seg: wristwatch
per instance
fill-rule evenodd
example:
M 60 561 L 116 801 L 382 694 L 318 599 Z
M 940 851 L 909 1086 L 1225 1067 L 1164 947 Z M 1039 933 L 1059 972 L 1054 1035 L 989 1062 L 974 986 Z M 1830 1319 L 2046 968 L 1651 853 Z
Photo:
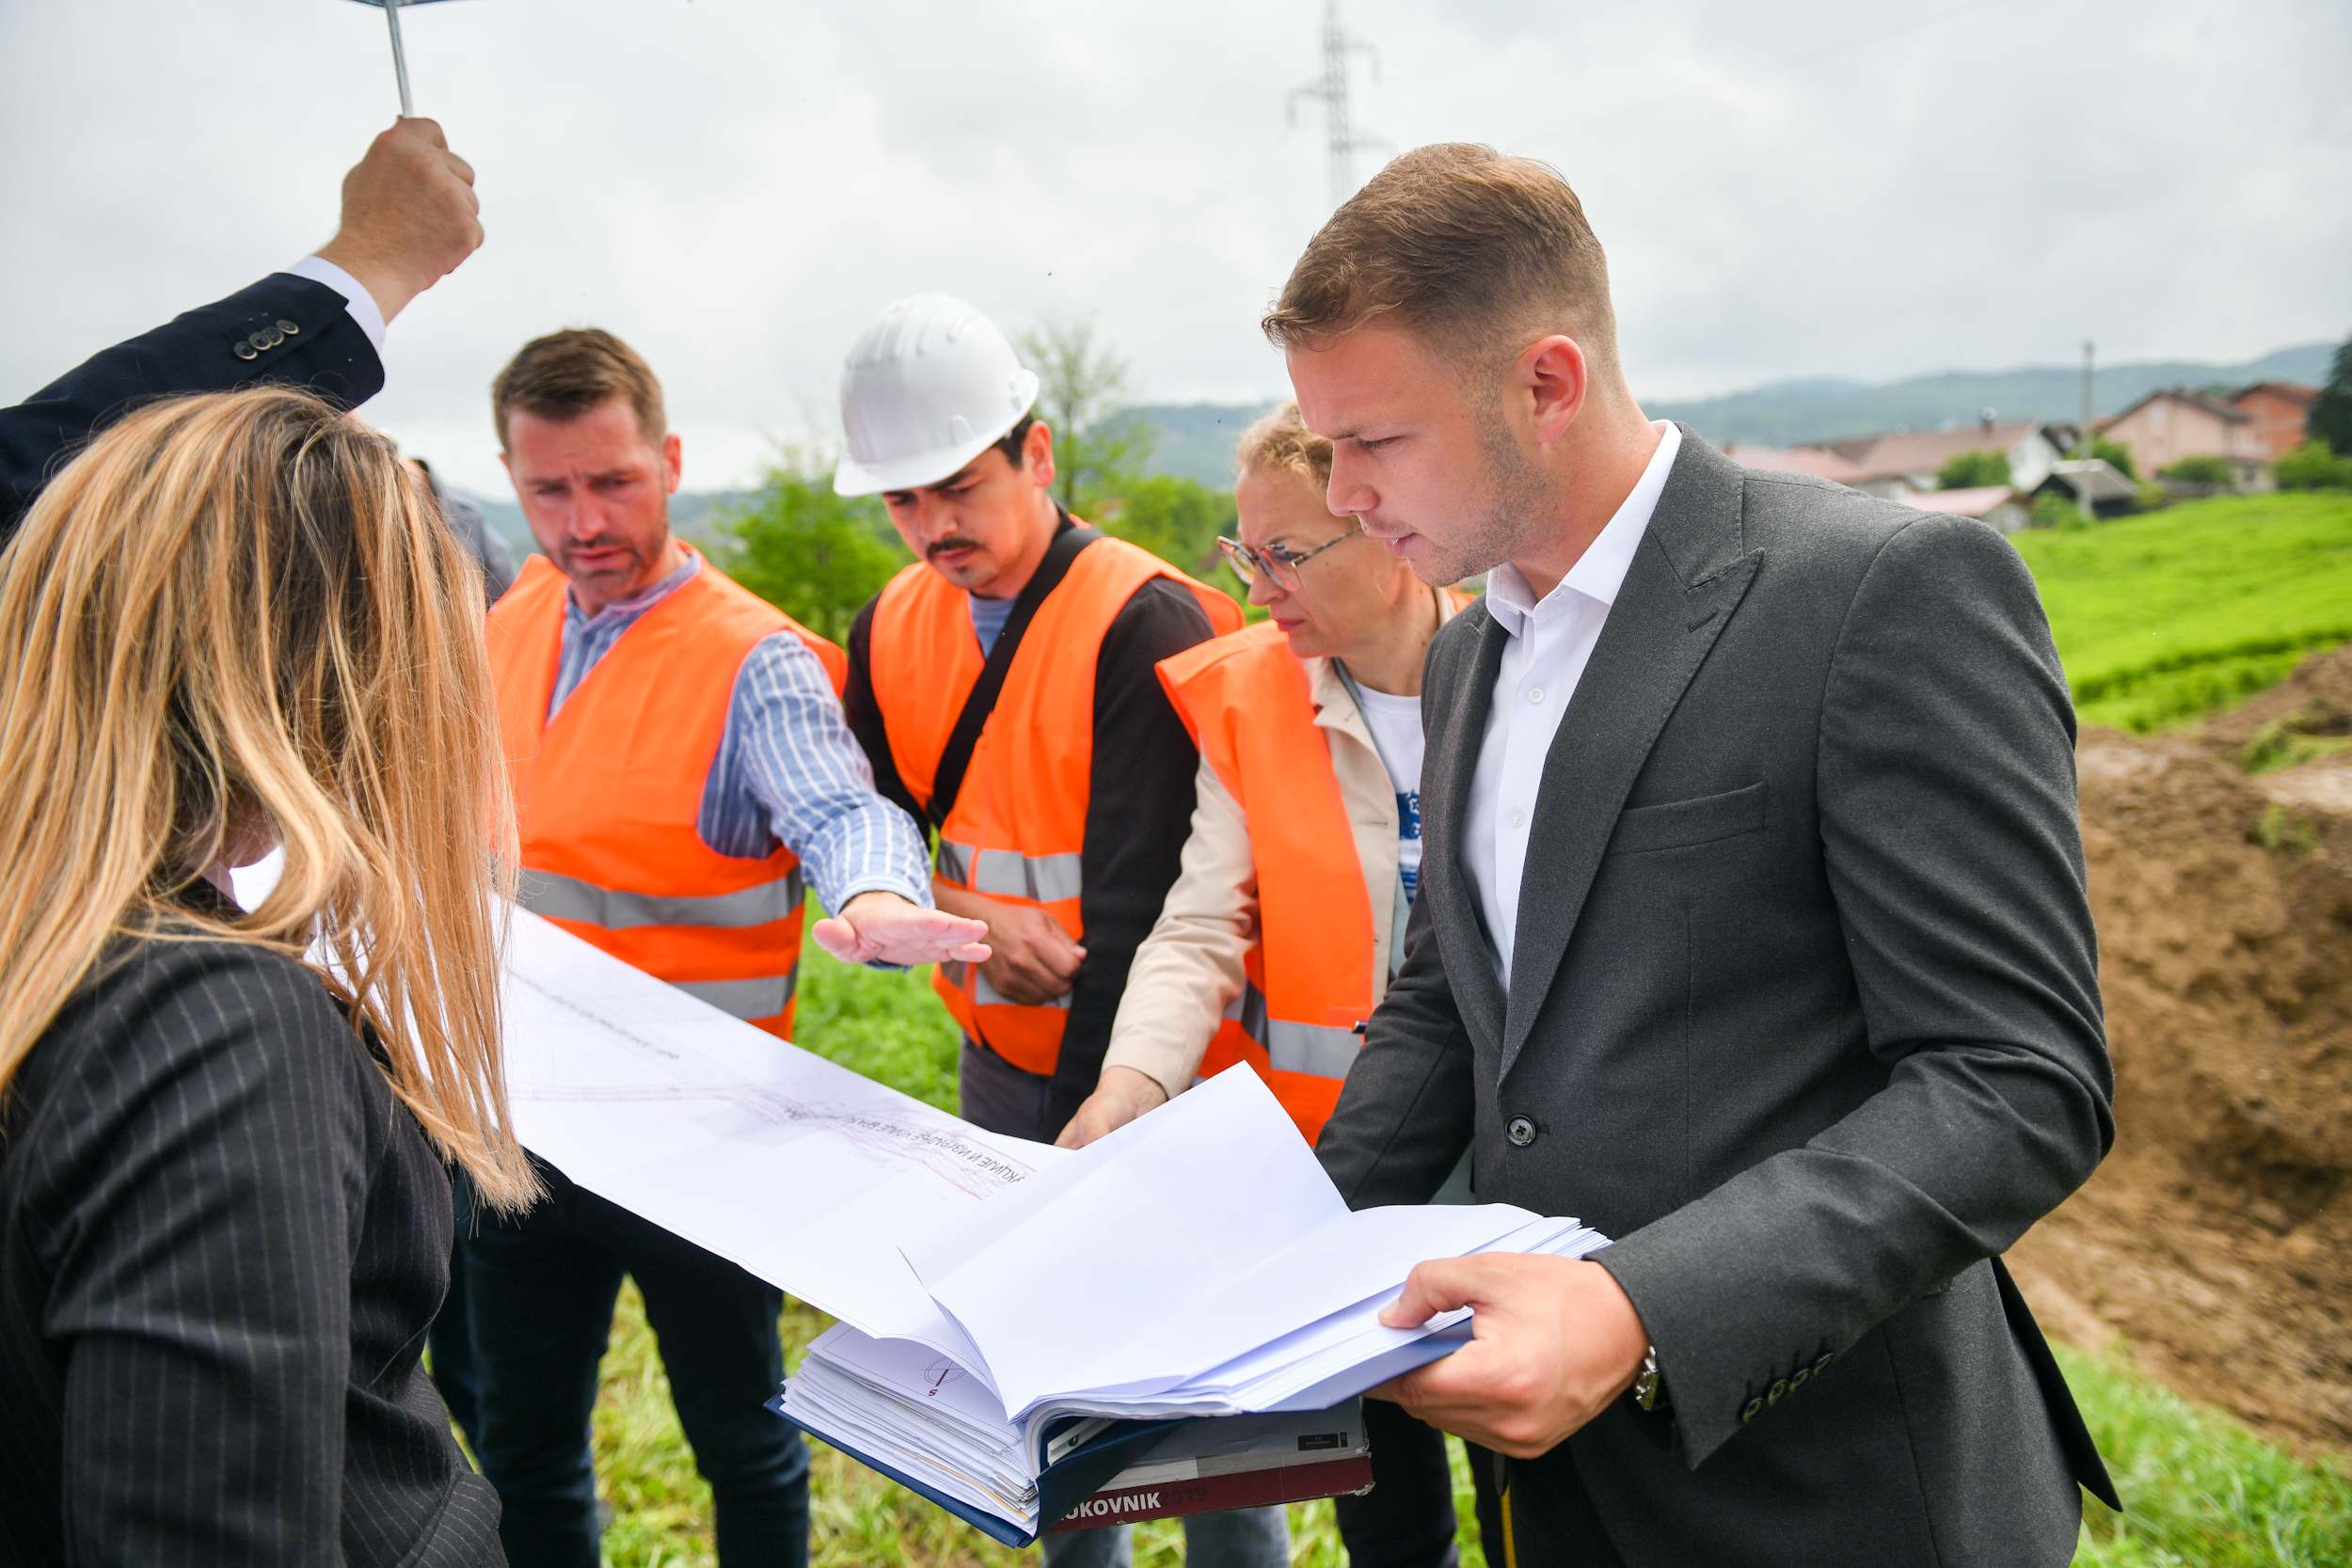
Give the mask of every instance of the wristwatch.
M 1645 1412 L 1654 1411 L 1661 1399 L 1662 1381 L 1658 1363 L 1655 1345 L 1647 1345 L 1641 1369 L 1632 1386 L 1631 1392 L 1640 1409 Z

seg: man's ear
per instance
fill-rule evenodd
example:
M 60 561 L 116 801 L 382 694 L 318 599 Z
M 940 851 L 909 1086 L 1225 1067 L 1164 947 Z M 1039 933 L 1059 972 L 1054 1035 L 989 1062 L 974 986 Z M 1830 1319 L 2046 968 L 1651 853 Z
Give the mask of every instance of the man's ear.
M 1034 484 L 1041 489 L 1050 488 L 1057 479 L 1057 473 L 1051 428 L 1041 420 L 1032 423 L 1024 439 L 1024 466 Z
M 665 493 L 675 494 L 682 479 L 682 440 L 675 432 L 666 435 L 662 447 L 662 456 L 665 473 Z
M 1548 444 L 1563 436 L 1581 412 L 1589 389 L 1589 367 L 1583 352 L 1572 338 L 1554 333 L 1538 340 L 1524 350 L 1513 368 L 1513 389 L 1525 399 L 1531 414 L 1532 434 L 1537 444 Z

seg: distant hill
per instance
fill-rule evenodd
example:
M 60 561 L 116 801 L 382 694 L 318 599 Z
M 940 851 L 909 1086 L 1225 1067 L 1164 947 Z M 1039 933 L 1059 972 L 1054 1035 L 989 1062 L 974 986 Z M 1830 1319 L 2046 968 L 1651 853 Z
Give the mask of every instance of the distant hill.
M 680 492 L 671 498 L 670 515 L 674 532 L 698 546 L 707 545 L 720 508 L 754 499 L 751 492 Z M 511 499 L 486 498 L 469 491 L 480 507 L 491 530 L 507 542 L 518 561 L 537 550 L 518 504 Z
M 1888 431 L 1946 429 L 1977 422 L 1990 407 L 2002 419 L 2030 418 L 2073 422 L 2080 414 L 2079 367 L 2027 367 L 2002 372 L 1947 372 L 1874 386 L 1838 378 L 1794 381 L 1700 401 L 1643 403 L 1651 416 L 1686 421 L 1714 444 L 1747 443 L 1778 447 Z M 2172 386 L 2243 385 L 2263 380 L 2289 380 L 2315 386 L 2325 383 L 2333 345 L 2319 343 L 2286 349 L 2238 366 L 2170 361 L 2096 366 L 2093 406 L 2100 416 L 2114 414 L 2152 390 Z
M 1276 405 L 1270 403 L 1255 404 L 1174 404 L 1142 405 L 1136 410 L 1157 426 L 1158 437 L 1149 467 L 1152 471 L 1193 480 L 1219 490 L 1231 488 L 1234 481 L 1233 452 L 1237 438 L 1249 424 Z

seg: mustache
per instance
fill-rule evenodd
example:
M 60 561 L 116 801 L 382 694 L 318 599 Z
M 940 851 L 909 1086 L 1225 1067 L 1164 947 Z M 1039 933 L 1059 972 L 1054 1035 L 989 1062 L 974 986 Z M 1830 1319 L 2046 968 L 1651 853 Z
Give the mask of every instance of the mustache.
M 968 536 L 953 534 L 933 543 L 926 547 L 926 559 L 933 559 L 943 553 L 960 549 L 977 549 L 980 547 L 979 542 Z

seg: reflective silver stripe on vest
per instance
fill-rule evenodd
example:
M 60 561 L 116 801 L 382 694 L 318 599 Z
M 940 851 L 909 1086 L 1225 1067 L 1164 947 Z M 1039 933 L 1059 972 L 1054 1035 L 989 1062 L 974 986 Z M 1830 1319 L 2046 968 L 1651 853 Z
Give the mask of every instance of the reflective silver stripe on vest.
M 1277 1069 L 1343 1080 L 1363 1040 L 1351 1029 L 1269 1019 L 1265 998 L 1254 984 L 1246 984 L 1243 994 L 1225 1009 L 1224 1017 L 1239 1023 L 1243 1032 L 1267 1051 L 1270 1066 Z
M 771 1017 L 782 1012 L 795 992 L 795 976 L 787 975 L 738 980 L 671 982 L 676 988 L 736 1018 L 747 1021 Z
M 524 908 L 542 916 L 573 920 L 612 930 L 654 926 L 684 926 L 731 929 L 756 927 L 786 918 L 803 902 L 803 877 L 797 864 L 782 878 L 728 894 L 699 896 L 652 895 L 604 888 L 589 882 L 543 870 L 524 869 L 518 873 L 516 900 Z
M 1081 855 L 1074 852 L 1029 858 L 1009 850 L 980 849 L 941 839 L 938 870 L 949 879 L 986 895 L 1017 896 L 1041 902 L 1078 898 L 1081 893 Z
M 981 970 L 975 977 L 976 983 L 973 989 L 973 1000 L 979 1005 L 1016 1006 L 1029 1006 L 1013 1002 L 997 991 Z M 942 973 L 953 988 L 962 990 L 969 966 L 961 961 L 949 960 L 941 965 Z M 1066 993 L 1042 1006 L 1066 1010 L 1071 1006 L 1071 993 Z

